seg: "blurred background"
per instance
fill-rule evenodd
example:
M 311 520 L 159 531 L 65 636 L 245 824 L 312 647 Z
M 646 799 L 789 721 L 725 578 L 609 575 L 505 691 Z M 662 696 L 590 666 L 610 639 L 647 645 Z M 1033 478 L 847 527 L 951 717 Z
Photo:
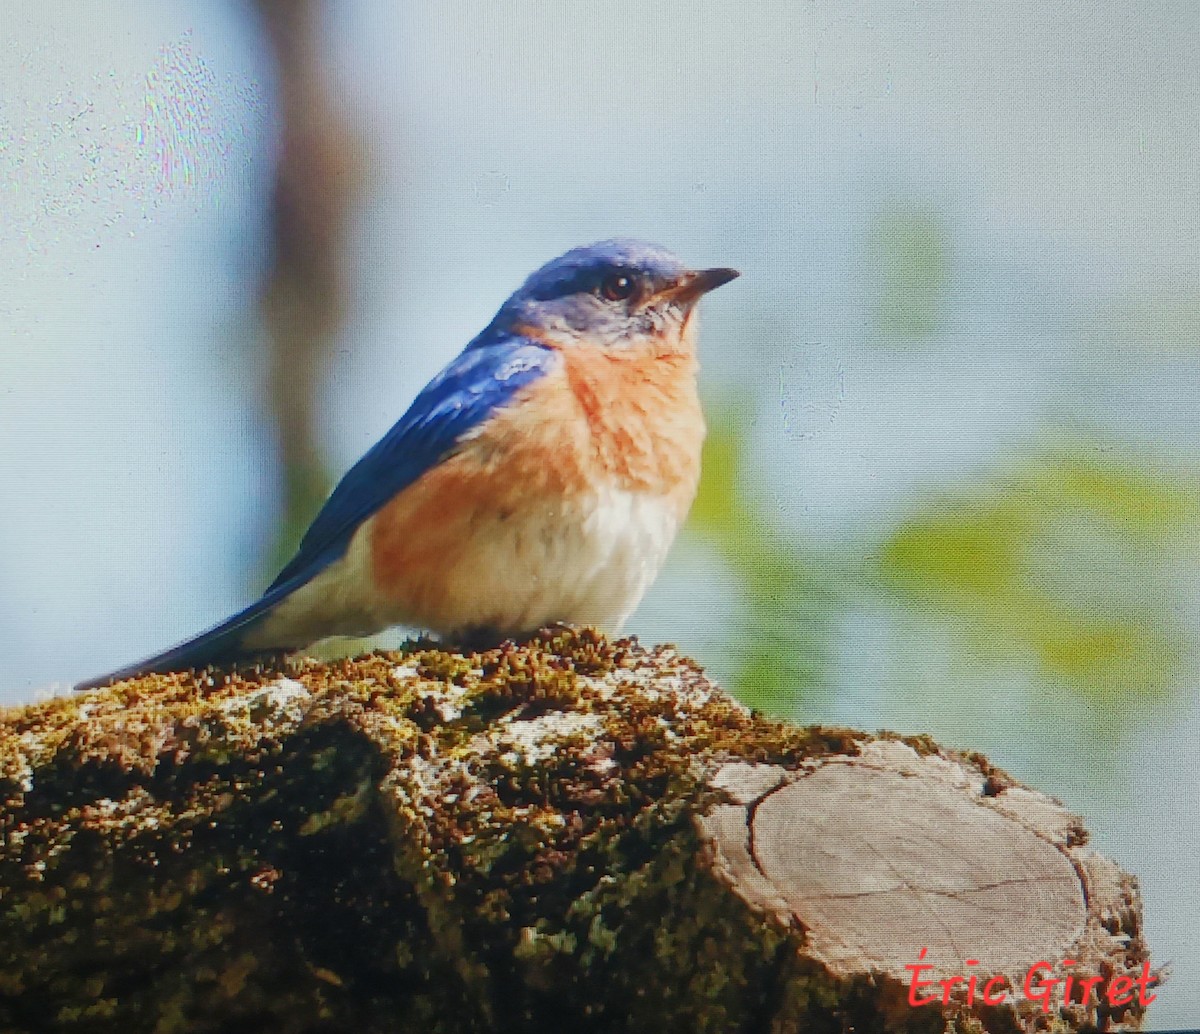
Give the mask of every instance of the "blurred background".
M 711 424 L 704 484 L 687 531 L 629 630 L 695 655 L 746 702 L 796 720 L 932 733 L 947 744 L 974 748 L 1083 813 L 1099 847 L 1143 879 L 1150 946 L 1175 972 L 1151 1014 L 1152 1027 L 1183 1027 L 1200 1020 L 1200 195 L 1200 4 L 1101 2 L 630 2 L 307 0 L 53 0 L 6 11 L 0 50 L 0 702 L 19 703 L 154 651 L 223 618 L 261 592 L 336 478 L 403 412 L 418 389 L 477 332 L 529 270 L 570 246 L 619 233 L 650 237 L 697 264 L 738 266 L 744 277 L 704 304 L 703 388 Z

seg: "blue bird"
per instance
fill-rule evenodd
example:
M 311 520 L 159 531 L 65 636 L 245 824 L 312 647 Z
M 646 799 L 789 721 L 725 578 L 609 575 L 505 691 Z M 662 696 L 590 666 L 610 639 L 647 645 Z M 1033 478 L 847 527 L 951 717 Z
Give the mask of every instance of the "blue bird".
M 631 239 L 614 239 L 571 250 L 535 271 L 459 355 L 421 391 L 403 418 L 345 474 L 307 531 L 297 552 L 258 601 L 204 633 L 158 655 L 78 686 L 81 690 L 150 673 L 214 666 L 294 650 L 333 635 L 363 636 L 400 624 L 446 637 L 520 634 L 557 621 L 617 631 L 653 582 L 696 494 L 705 426 L 697 393 L 696 304 L 702 295 L 739 275 L 728 268 L 693 270 L 661 247 Z

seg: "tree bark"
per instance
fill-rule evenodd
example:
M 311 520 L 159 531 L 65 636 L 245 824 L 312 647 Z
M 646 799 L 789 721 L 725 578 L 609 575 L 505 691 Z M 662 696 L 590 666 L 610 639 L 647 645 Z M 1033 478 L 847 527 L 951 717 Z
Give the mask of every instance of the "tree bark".
M 1144 1016 L 1135 979 L 1151 994 L 1136 883 L 1087 847 L 1081 823 L 1050 798 L 1017 785 L 981 758 L 944 751 L 926 739 L 790 726 L 747 712 L 669 647 L 649 651 L 585 631 L 549 630 L 523 644 L 463 655 L 422 647 L 329 664 L 150 677 L 0 715 L 0 1028 L 9 1031 L 798 1031 L 999 1031 L 1137 1027 Z M 1026 972 L 1040 961 L 1053 976 L 1100 977 L 1086 1004 L 1063 1004 L 1060 984 L 1047 1012 L 1020 992 Z M 1005 976 L 1011 988 L 1001 1005 L 971 1004 L 965 979 L 934 1005 L 908 1004 L 914 965 L 923 997 L 941 993 L 940 978 Z M 1131 1005 L 1108 1005 L 1106 992 L 1129 978 Z

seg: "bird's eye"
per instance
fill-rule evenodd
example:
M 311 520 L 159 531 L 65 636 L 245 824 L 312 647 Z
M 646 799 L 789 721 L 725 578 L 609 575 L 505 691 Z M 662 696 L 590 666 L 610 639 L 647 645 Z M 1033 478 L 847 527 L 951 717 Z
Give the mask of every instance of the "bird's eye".
M 601 297 L 609 301 L 619 301 L 628 299 L 634 294 L 636 287 L 635 279 L 627 273 L 614 273 L 607 276 L 601 283 L 599 287 L 599 293 Z

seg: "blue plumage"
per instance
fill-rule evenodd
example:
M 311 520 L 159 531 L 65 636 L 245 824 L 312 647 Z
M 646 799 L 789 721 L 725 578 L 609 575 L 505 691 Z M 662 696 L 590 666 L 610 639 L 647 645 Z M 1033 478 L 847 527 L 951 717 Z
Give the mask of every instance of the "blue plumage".
M 344 475 L 306 533 L 297 552 L 258 601 L 208 631 L 169 650 L 121 670 L 78 684 L 76 689 L 88 689 L 114 681 L 146 674 L 228 663 L 243 656 L 243 637 L 281 602 L 344 554 L 358 526 L 406 487 L 453 452 L 461 437 L 510 400 L 518 391 L 545 374 L 556 360 L 555 352 L 531 340 L 504 333 L 494 324 L 477 338 L 421 391 L 403 418 Z
M 653 283 L 665 283 L 684 273 L 687 267 L 673 254 L 651 243 L 629 238 L 615 238 L 570 250 L 541 267 L 529 276 L 519 291 L 514 294 L 502 312 L 522 303 L 545 301 L 591 291 L 603 277 L 617 270 L 635 271 Z
M 342 479 L 305 534 L 298 551 L 258 601 L 207 632 L 155 657 L 79 686 L 87 689 L 118 678 L 225 663 L 307 642 L 338 621 L 322 616 L 328 585 L 319 581 L 309 596 L 299 592 L 344 557 L 358 528 L 427 472 L 453 455 L 465 436 L 563 360 L 562 349 L 649 349 L 654 356 L 661 342 L 688 349 L 681 339 L 692 305 L 703 294 L 738 275 L 730 269 L 689 270 L 674 255 L 654 245 L 630 239 L 614 239 L 571 250 L 541 267 L 506 301 L 487 328 L 420 393 L 405 415 Z M 573 606 L 551 607 L 553 619 L 572 619 Z M 355 588 L 335 590 L 348 595 L 353 613 Z M 535 579 L 529 591 L 538 593 L 541 582 Z M 317 618 L 311 627 L 305 626 L 306 615 Z M 368 599 L 373 589 L 365 584 L 361 590 Z M 588 534 L 575 528 L 575 539 Z
M 488 417 L 493 410 L 509 401 L 515 393 L 544 374 L 555 360 L 555 352 L 529 340 L 490 330 L 473 342 L 421 392 L 403 418 L 352 467 L 332 493 L 306 533 L 298 551 L 269 587 L 269 592 L 302 574 L 306 581 L 344 553 L 355 530 L 368 517 L 452 451 L 461 436 Z
M 554 306 L 536 306 L 555 298 L 586 298 L 594 302 L 592 292 L 602 278 L 616 270 L 635 270 L 651 283 L 668 282 L 687 269 L 676 256 L 657 246 L 637 239 L 617 238 L 570 250 L 534 271 L 498 312 L 491 324 L 422 391 L 404 417 L 346 474 L 306 532 L 298 552 L 269 587 L 268 593 L 303 574 L 310 578 L 343 554 L 358 525 L 450 452 L 459 437 L 547 370 L 554 359 L 554 351 L 514 331 L 521 325 L 541 326 Z

